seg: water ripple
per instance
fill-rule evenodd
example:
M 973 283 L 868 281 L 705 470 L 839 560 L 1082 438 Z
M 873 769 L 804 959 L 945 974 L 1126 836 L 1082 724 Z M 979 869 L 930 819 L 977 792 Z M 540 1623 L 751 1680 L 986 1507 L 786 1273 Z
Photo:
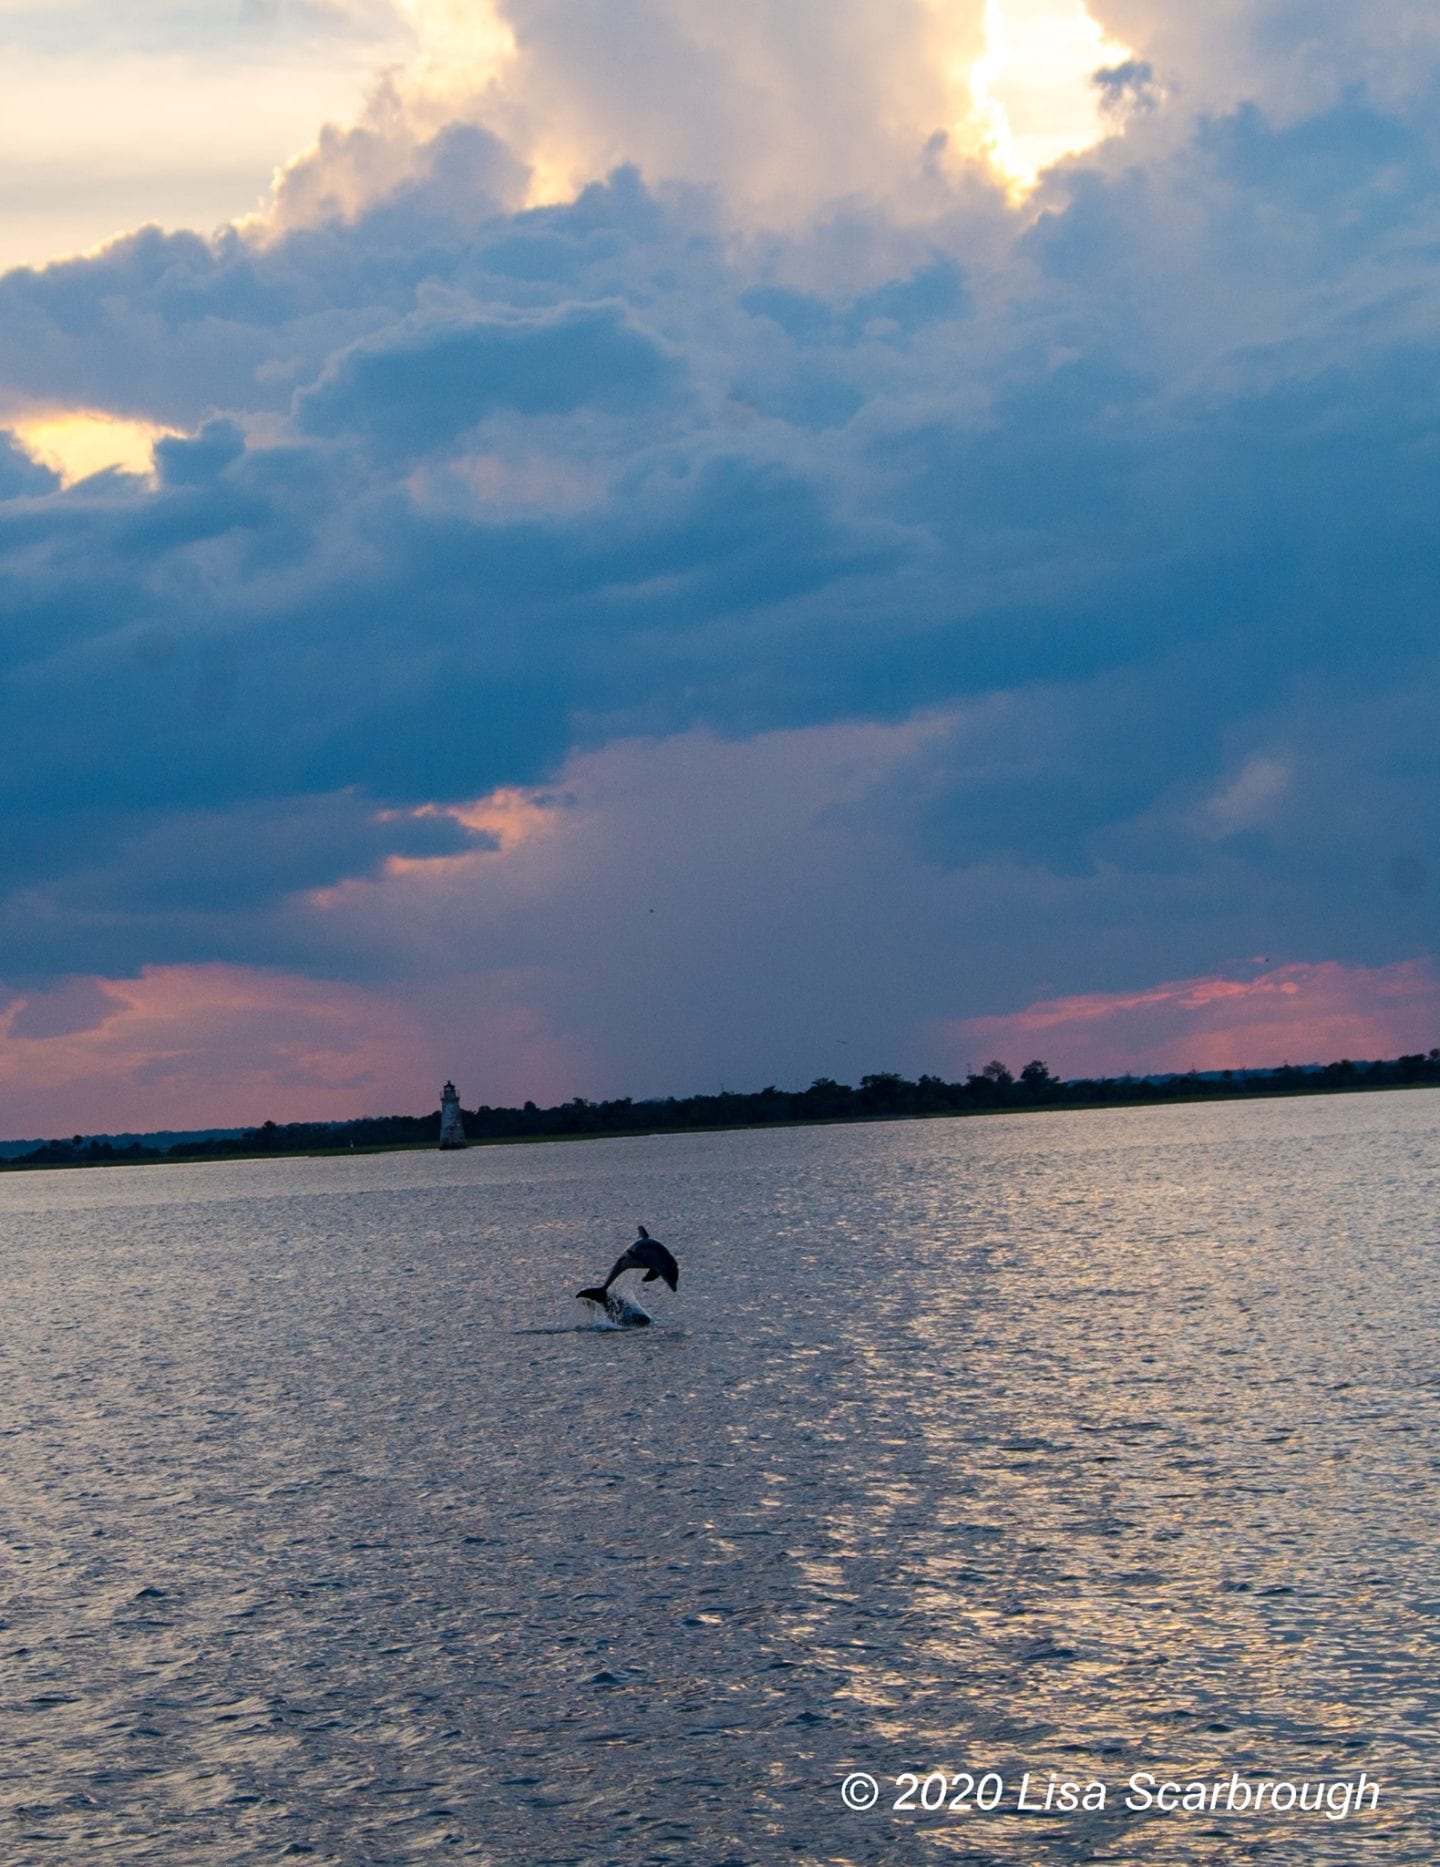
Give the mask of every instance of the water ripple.
M 1434 1805 L 1436 1529 L 1437 1093 L 947 1123 L 0 1178 L 4 1448 L 0 1823 L 5 1861 L 235 1867 L 290 1858 L 353 1867 L 448 1858 L 500 1863 L 995 1863 L 1433 1862 L 1440 1854 Z M 1133 1769 L 1194 1777 L 1369 1774 L 1385 1787 L 1379 1812 L 1355 1820 L 1126 1813 L 847 1814 L 837 1790 L 846 1772 L 935 1768 L 1122 1783 Z M 610 1261 L 639 1214 L 675 1246 L 685 1275 L 648 1332 L 577 1326 L 568 1292 Z

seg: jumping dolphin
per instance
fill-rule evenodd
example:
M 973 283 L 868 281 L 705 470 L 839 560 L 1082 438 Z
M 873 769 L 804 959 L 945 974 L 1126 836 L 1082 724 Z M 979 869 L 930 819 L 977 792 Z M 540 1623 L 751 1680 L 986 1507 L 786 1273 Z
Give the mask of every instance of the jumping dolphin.
M 577 1294 L 577 1298 L 600 1304 L 608 1309 L 613 1300 L 609 1294 L 611 1285 L 626 1271 L 639 1270 L 644 1271 L 643 1282 L 663 1279 L 673 1291 L 678 1289 L 678 1266 L 671 1252 L 659 1241 L 652 1238 L 644 1226 L 640 1224 L 637 1239 L 618 1259 L 602 1285 L 584 1289 Z

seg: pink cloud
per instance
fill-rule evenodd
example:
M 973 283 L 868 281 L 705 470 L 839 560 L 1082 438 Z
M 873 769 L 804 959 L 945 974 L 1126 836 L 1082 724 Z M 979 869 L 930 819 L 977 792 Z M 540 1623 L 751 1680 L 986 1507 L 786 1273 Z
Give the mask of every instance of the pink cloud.
M 1429 960 L 1413 960 L 1375 968 L 1345 966 L 1337 962 L 1285 965 L 1246 980 L 1216 976 L 1164 982 L 1135 992 L 1082 995 L 1038 1001 L 1014 1013 L 951 1021 L 942 1032 L 949 1051 L 972 1065 L 980 1050 L 1019 1064 L 1038 1052 L 1056 1072 L 1068 1076 L 1237 1068 L 1354 1058 L 1389 1057 L 1440 1043 L 1440 977 Z
M 78 979 L 44 999 L 15 998 L 0 1017 L 0 1135 L 18 1136 L 243 1125 L 397 1112 L 420 1113 L 438 1105 L 439 1085 L 454 1075 L 468 1105 L 483 1099 L 496 1079 L 524 1085 L 523 1093 L 547 1100 L 565 1095 L 584 1061 L 549 1033 L 512 980 L 453 978 L 384 991 L 259 969 L 218 965 L 149 967 L 133 980 Z

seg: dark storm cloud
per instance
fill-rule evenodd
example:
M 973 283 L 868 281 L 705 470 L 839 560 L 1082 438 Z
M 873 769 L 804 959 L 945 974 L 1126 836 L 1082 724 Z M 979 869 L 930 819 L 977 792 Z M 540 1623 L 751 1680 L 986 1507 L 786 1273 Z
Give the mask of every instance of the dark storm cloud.
M 8 500 L 29 495 L 39 495 L 56 490 L 60 483 L 58 475 L 29 456 L 10 433 L 0 430 L 0 500 Z
M 6 647 L 0 706 L 6 813 L 33 826 L 4 845 L 5 926 L 36 966 L 62 918 L 70 970 L 144 958 L 277 958 L 269 906 L 403 856 L 449 855 L 465 842 L 452 819 L 406 817 L 409 808 L 545 779 L 575 746 L 706 726 L 724 735 L 957 708 L 963 724 L 877 791 L 874 809 L 919 861 L 941 869 L 1036 868 L 1066 879 L 1245 877 L 1288 896 L 1294 925 L 1325 910 L 1357 951 L 1369 937 L 1366 841 L 1398 794 L 1371 742 L 1388 731 L 1417 796 L 1432 794 L 1421 732 L 1396 698 L 1428 679 L 1440 574 L 1432 522 L 1440 487 L 1434 154 L 1423 114 L 1346 89 L 1283 123 L 1250 103 L 1172 134 L 1158 105 L 1125 145 L 1056 177 L 1025 227 L 989 191 L 963 188 L 920 228 L 854 203 L 823 227 L 750 241 L 726 229 L 715 203 L 620 172 L 563 206 L 515 212 L 516 165 L 486 132 L 455 128 L 408 153 L 403 175 L 371 205 L 303 222 L 388 157 L 355 131 L 291 172 L 269 240 L 142 232 L 92 257 L 0 279 L 0 377 L 22 401 L 113 408 L 187 428 L 157 446 L 154 484 L 114 477 L 65 490 L 9 442 L 0 451 L 0 600 Z M 1334 798 L 1356 774 L 1357 815 L 1321 877 L 1324 811 L 1261 781 L 1284 768 Z M 106 949 L 107 911 L 131 931 Z
M 629 326 L 618 306 L 572 306 L 541 316 L 500 318 L 454 313 L 410 317 L 378 339 L 363 340 L 333 359 L 317 384 L 300 397 L 296 414 L 301 431 L 321 436 L 357 435 L 398 454 L 442 451 L 488 415 L 505 408 L 530 416 L 569 414 L 586 406 L 626 411 L 678 389 L 679 371 L 653 339 Z
M 880 335 L 905 337 L 924 326 L 966 316 L 971 305 L 961 269 L 947 256 L 937 254 L 907 277 L 898 278 L 837 303 L 821 295 L 779 286 L 756 286 L 741 294 L 740 303 L 753 315 L 771 318 L 800 346 L 851 344 L 876 325 Z
M 154 447 L 154 464 L 160 480 L 166 487 L 207 486 L 245 451 L 244 431 L 232 420 L 215 420 L 206 423 L 195 438 L 164 436 Z
M 119 1001 L 94 979 L 74 979 L 55 991 L 30 996 L 8 1022 L 8 1033 L 13 1038 L 42 1038 L 71 1035 L 92 1030 L 102 1024 L 119 1009 Z
M 81 914 L 109 907 L 124 913 L 162 914 L 201 905 L 219 915 L 272 901 L 300 889 L 323 886 L 377 870 L 388 857 L 432 858 L 497 847 L 494 837 L 470 831 L 448 816 L 380 818 L 350 793 L 279 800 L 212 815 L 167 815 L 147 828 L 137 824 L 117 844 L 108 863 L 68 877 L 56 899 Z

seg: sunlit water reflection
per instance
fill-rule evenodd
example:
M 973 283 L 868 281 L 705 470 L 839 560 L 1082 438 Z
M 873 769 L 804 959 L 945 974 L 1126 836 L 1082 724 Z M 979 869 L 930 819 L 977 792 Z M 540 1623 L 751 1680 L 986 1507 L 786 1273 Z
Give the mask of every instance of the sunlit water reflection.
M 1434 1785 L 1440 1092 L 1217 1108 L 1042 1116 L 0 1179 L 0 1419 L 4 1456 L 0 1855 L 6 1862 L 331 1863 L 656 1863 L 1431 1862 L 1440 1856 Z M 1080 1815 L 847 1813 L 843 1776 L 935 1768 L 1106 1780 L 1110 1806 Z M 1128 1773 L 1316 1777 L 1365 1771 L 1383 1785 L 1379 1812 L 1336 1824 L 1314 1816 L 1137 1815 L 1122 1808 Z M 651 1300 L 652 1330 L 593 1329 L 568 1293 L 602 1275 L 641 1218 L 681 1257 L 681 1291 Z

